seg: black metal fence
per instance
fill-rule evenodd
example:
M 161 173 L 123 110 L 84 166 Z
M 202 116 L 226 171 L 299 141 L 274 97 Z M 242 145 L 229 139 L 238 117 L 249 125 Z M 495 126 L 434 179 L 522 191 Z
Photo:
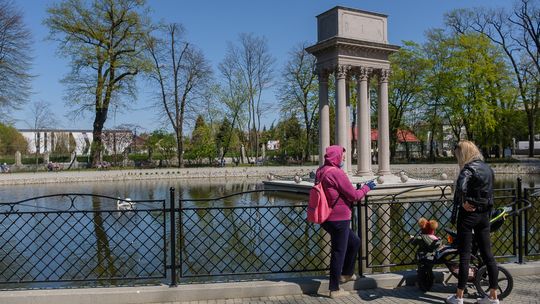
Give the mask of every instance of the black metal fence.
M 105 286 L 144 280 L 166 281 L 173 287 L 180 281 L 207 277 L 239 275 L 326 271 L 329 266 L 329 238 L 320 227 L 306 222 L 307 195 L 294 191 L 272 190 L 254 190 L 216 198 L 185 199 L 171 187 L 169 199 L 137 201 L 90 194 L 63 194 L 37 197 L 21 201 L 0 204 L 0 283 L 75 282 L 81 281 L 102 282 Z M 360 265 L 371 268 L 413 265 L 415 248 L 408 243 L 409 236 L 417 232 L 417 221 L 419 217 L 437 218 L 442 228 L 448 225 L 452 202 L 449 187 L 433 187 L 431 194 L 414 189 L 381 197 L 371 197 L 361 202 L 354 208 L 353 227 L 363 235 L 362 249 L 365 254 L 359 256 Z M 496 189 L 496 206 L 514 204 L 513 208 L 522 208 L 529 200 L 534 206 L 518 216 L 509 217 L 493 237 L 494 251 L 498 257 L 523 262 L 525 257 L 540 256 L 540 212 L 540 189 L 529 188 L 522 190 L 520 182 L 515 189 Z M 291 203 L 278 203 L 282 197 Z
M 60 194 L 36 197 L 18 202 L 0 204 L 0 283 L 103 281 L 114 282 L 118 280 L 149 279 L 162 279 L 166 277 L 166 250 L 165 225 L 166 219 L 165 200 L 134 201 L 105 196 L 89 194 Z M 132 208 L 135 204 L 139 208 Z

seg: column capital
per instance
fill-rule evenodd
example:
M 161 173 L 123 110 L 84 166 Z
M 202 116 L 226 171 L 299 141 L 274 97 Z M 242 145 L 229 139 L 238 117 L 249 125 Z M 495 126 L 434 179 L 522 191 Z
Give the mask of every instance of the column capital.
M 388 82 L 389 80 L 390 74 L 391 76 L 391 71 L 388 69 L 381 69 L 379 75 L 379 83 Z
M 351 67 L 350 65 L 337 65 L 335 70 L 336 74 L 336 78 L 340 79 L 344 79 L 346 78 L 349 71 L 350 71 Z
M 362 81 L 368 81 L 369 78 L 372 72 L 372 68 L 364 67 L 359 67 L 357 70 L 357 75 L 359 80 Z

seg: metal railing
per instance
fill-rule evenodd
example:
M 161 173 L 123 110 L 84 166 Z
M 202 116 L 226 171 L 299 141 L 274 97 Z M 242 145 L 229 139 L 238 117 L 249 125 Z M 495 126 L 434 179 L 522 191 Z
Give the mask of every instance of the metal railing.
M 118 280 L 153 279 L 162 279 L 166 277 L 166 262 L 165 200 L 134 201 L 112 197 L 90 194 L 69 193 L 36 197 L 20 201 L 0 204 L 0 283 L 103 281 L 114 282 Z M 137 208 L 130 208 L 136 204 Z
M 321 228 L 306 221 L 307 193 L 279 190 L 254 190 L 213 198 L 187 198 L 170 188 L 170 198 L 161 200 L 132 200 L 92 194 L 62 194 L 37 197 L 21 201 L 0 204 L 0 283 L 73 282 L 102 282 L 104 286 L 148 280 L 167 281 L 171 287 L 181 281 L 220 276 L 224 277 L 281 273 L 312 272 L 328 271 L 330 255 L 329 237 Z M 387 270 L 394 266 L 414 265 L 415 249 L 408 242 L 409 235 L 416 234 L 418 217 L 437 218 L 441 228 L 449 225 L 452 203 L 449 187 L 420 187 L 381 197 L 372 196 L 358 203 L 353 210 L 353 227 L 362 237 L 362 250 L 365 254 L 359 256 L 360 273 L 367 271 L 363 267 Z M 523 262 L 525 257 L 540 256 L 540 215 L 537 209 L 540 205 L 540 190 L 529 188 L 521 192 L 521 180 L 515 189 L 496 189 L 495 206 L 513 204 L 514 210 L 521 209 L 529 200 L 534 207 L 509 218 L 493 236 L 494 253 L 499 257 Z M 419 190 L 430 190 L 430 193 L 419 194 Z M 282 203 L 282 198 L 293 202 Z

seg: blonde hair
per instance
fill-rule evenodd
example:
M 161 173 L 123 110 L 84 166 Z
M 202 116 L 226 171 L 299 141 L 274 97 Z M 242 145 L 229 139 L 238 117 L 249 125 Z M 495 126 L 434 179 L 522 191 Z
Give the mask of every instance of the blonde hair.
M 480 151 L 476 145 L 472 142 L 467 140 L 461 140 L 456 146 L 454 152 L 458 162 L 459 167 L 462 169 L 466 164 L 471 162 L 475 160 L 479 160 L 483 161 L 484 159 Z

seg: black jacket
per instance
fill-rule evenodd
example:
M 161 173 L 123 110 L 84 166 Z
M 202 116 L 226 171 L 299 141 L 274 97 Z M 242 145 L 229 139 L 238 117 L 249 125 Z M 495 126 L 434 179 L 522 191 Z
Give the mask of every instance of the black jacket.
M 454 224 L 457 218 L 457 213 L 463 203 L 467 201 L 476 207 L 476 212 L 485 212 L 490 210 L 493 205 L 493 189 L 494 173 L 490 166 L 484 162 L 479 160 L 477 160 L 467 163 L 461 171 L 457 179 L 454 195 L 453 206 L 451 221 Z

